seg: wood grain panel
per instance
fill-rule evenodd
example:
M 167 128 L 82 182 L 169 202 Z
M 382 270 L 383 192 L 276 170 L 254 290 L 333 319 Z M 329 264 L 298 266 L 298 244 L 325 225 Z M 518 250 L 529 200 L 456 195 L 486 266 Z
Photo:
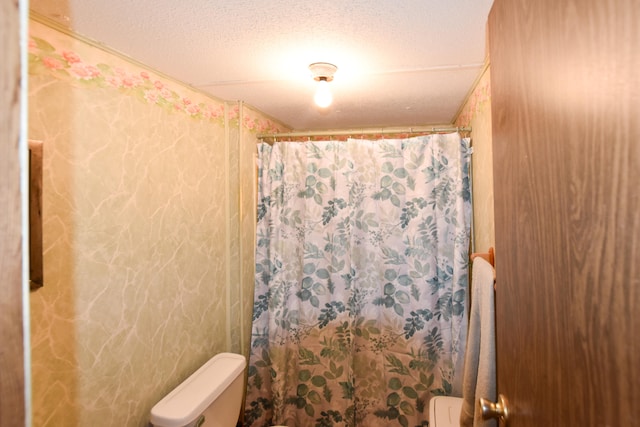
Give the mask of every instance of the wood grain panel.
M 0 0 L 0 31 L 2 59 L 0 63 L 0 239 L 0 427 L 12 427 L 25 425 L 22 310 L 22 244 L 19 145 L 20 91 L 19 16 L 18 1 Z
M 498 289 L 496 295 L 499 392 L 507 396 L 514 406 L 511 427 L 548 425 L 561 426 L 621 426 L 640 425 L 640 304 L 640 80 L 640 8 L 636 0 L 495 0 L 489 22 L 492 98 L 496 239 Z

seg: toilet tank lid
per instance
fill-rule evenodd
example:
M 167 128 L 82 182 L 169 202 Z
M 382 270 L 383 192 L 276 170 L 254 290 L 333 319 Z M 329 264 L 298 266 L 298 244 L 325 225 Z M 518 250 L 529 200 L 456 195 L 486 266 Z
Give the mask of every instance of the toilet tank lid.
M 176 427 L 186 425 L 193 421 L 244 371 L 246 364 L 244 356 L 231 353 L 220 353 L 212 358 L 166 396 L 152 408 L 150 420 L 154 425 L 166 427 Z
M 431 398 L 429 405 L 429 425 L 432 427 L 460 427 L 460 416 L 463 400 L 462 398 L 449 396 L 436 396 Z

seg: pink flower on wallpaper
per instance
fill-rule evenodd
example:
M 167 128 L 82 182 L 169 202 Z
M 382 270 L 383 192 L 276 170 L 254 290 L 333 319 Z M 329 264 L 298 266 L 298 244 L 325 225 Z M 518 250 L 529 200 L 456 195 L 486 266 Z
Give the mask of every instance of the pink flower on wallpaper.
M 159 90 L 163 88 L 164 86 L 164 84 L 158 80 L 157 79 L 154 83 L 154 87 Z
M 217 109 L 213 111 L 213 117 L 217 118 L 222 117 L 224 116 L 224 112 L 225 110 L 223 105 L 219 105 Z
M 37 44 L 33 39 L 29 39 L 28 46 L 29 50 L 36 50 L 38 48 Z
M 169 100 L 173 98 L 173 94 L 171 90 L 165 87 L 164 87 L 160 89 L 159 93 L 161 97 L 167 100 Z
M 122 80 L 122 86 L 124 87 L 131 88 L 135 86 L 136 85 L 134 81 L 131 77 L 124 77 Z
M 224 115 L 224 111 L 223 107 L 219 106 L 218 108 L 214 109 L 211 105 L 207 105 L 204 111 L 203 112 L 203 116 L 208 119 L 216 119 Z
M 69 64 L 77 63 L 81 61 L 80 57 L 75 53 L 70 51 L 63 51 L 62 55 Z
M 182 101 L 184 105 L 189 105 L 193 102 L 191 100 L 187 98 L 183 98 Z
M 61 61 L 58 60 L 54 58 L 48 57 L 44 57 L 42 60 L 43 64 L 48 68 L 53 70 L 65 68 Z
M 270 127 L 270 122 L 267 120 L 261 120 L 258 126 L 258 130 L 262 133 L 267 132 Z
M 239 116 L 239 107 L 236 105 L 234 105 L 234 106 L 229 113 L 229 119 L 237 119 Z
M 143 84 L 143 80 L 139 77 L 135 75 L 127 75 L 122 78 L 122 86 L 127 88 L 131 88 L 139 86 Z
M 131 88 L 143 84 L 143 79 L 139 76 L 134 74 L 130 74 L 124 69 L 119 67 L 114 69 L 114 72 L 121 78 L 123 87 Z
M 99 77 L 101 75 L 101 71 L 96 67 L 91 65 L 86 65 L 84 68 L 91 78 Z
M 140 74 L 141 77 L 145 80 L 150 80 L 150 75 L 145 71 L 141 71 Z
M 198 105 L 192 104 L 186 106 L 186 111 L 191 114 L 194 115 L 199 113 L 200 112 L 200 108 Z
M 144 92 L 144 97 L 147 102 L 154 104 L 158 102 L 159 101 L 159 97 L 157 91 L 148 90 Z
M 76 77 L 82 80 L 90 80 L 100 76 L 100 71 L 97 67 L 90 65 L 82 63 L 73 63 L 70 68 L 70 72 Z
M 255 128 L 256 124 L 254 119 L 248 116 L 245 116 L 244 120 L 244 124 L 246 128 L 251 130 Z
M 121 85 L 121 79 L 117 77 L 113 76 L 109 76 L 104 80 L 111 86 L 115 88 L 119 88 Z

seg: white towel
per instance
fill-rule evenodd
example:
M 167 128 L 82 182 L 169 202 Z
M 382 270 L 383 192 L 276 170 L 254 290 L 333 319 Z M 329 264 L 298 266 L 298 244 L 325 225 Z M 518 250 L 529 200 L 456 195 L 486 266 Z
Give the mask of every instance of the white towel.
M 490 263 L 480 257 L 473 259 L 471 291 L 472 296 L 469 317 L 469 328 L 464 365 L 463 384 L 463 402 L 460 417 L 460 427 L 497 427 L 496 420 L 483 420 L 480 411 L 478 402 L 481 397 L 496 401 L 496 366 L 495 343 L 494 278 L 494 270 Z

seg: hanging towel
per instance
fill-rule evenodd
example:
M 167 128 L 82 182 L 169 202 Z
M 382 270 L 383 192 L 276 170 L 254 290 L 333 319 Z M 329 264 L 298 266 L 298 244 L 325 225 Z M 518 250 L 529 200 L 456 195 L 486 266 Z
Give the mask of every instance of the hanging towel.
M 494 270 L 491 264 L 481 257 L 477 257 L 473 260 L 472 271 L 472 298 L 469 316 L 469 330 L 464 364 L 463 385 L 463 402 L 460 417 L 460 427 L 497 427 L 496 420 L 483 420 L 480 411 L 478 402 L 481 397 L 496 401 L 496 374 L 494 296 Z

